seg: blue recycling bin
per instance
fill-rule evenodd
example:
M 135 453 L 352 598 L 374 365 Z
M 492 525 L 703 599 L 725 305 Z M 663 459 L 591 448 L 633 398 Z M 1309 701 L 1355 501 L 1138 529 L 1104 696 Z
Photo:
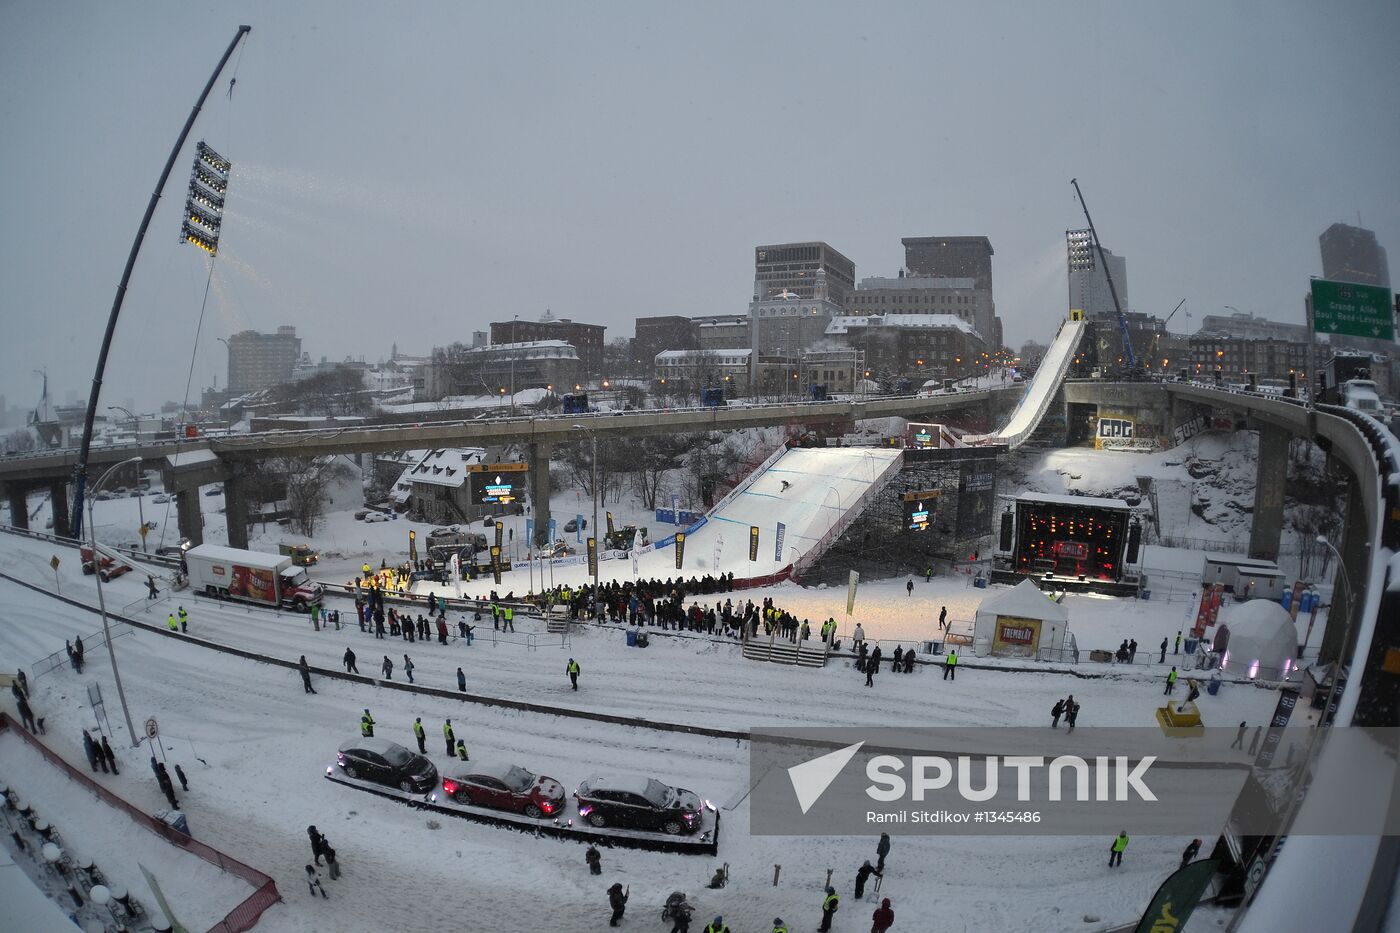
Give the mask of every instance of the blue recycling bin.
M 634 628 L 630 628 L 625 632 L 626 644 L 627 647 L 637 647 L 638 630 Z
M 986 577 L 979 577 L 974 580 L 974 587 L 983 589 L 987 588 L 988 583 Z
M 1207 693 L 1212 696 L 1216 696 L 1219 692 L 1222 680 L 1217 676 L 1212 676 L 1207 683 Z
M 1151 597 L 1151 590 L 1147 589 L 1143 589 L 1141 593 L 1141 599 L 1148 601 L 1150 601 Z

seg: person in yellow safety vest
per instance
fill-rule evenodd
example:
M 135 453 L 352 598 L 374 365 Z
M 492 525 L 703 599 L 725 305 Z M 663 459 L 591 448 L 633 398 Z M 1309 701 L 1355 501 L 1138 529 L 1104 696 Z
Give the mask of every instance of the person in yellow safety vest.
M 1176 682 L 1178 678 L 1178 674 L 1175 666 L 1173 666 L 1166 678 L 1166 687 L 1163 695 L 1169 695 L 1173 693 Z
M 426 754 L 426 747 L 425 730 L 421 722 L 421 717 L 415 718 L 415 722 L 413 726 L 413 731 L 421 754 Z
M 571 682 L 573 691 L 577 691 L 578 679 L 580 672 L 580 666 L 573 658 L 569 658 L 566 667 L 566 672 Z
M 503 621 L 502 631 L 507 631 L 514 632 L 513 623 L 513 607 L 507 606 L 502 609 Z
M 446 748 L 446 753 L 449 757 L 454 754 L 455 744 L 455 734 L 449 718 L 444 722 L 443 732 Z
M 188 612 L 180 605 L 177 612 L 179 620 L 181 632 L 187 631 Z
M 832 917 L 839 907 L 839 897 L 832 886 L 827 886 L 822 904 L 822 920 L 819 929 L 822 933 L 827 933 L 831 928 Z
M 168 617 L 168 626 L 171 631 L 178 632 L 179 628 L 174 613 L 171 613 Z
M 371 577 L 371 567 L 367 562 L 363 564 L 362 571 L 363 577 L 367 580 Z
M 955 649 L 950 651 L 947 659 L 944 665 L 944 679 L 956 679 L 957 654 Z
M 1111 867 L 1121 865 L 1122 855 L 1128 844 L 1129 838 L 1125 830 L 1124 830 L 1115 838 L 1111 846 L 1111 851 L 1109 865 Z
M 773 926 L 771 933 L 789 933 L 787 925 L 783 923 L 782 919 L 779 917 L 774 919 Z
M 373 728 L 375 723 L 367 707 L 363 712 L 360 722 L 362 737 L 373 737 L 374 733 Z
M 723 922 L 722 916 L 717 915 L 704 929 L 703 933 L 729 933 L 729 926 Z
M 466 746 L 464 740 L 459 739 L 456 744 L 456 749 L 457 757 L 462 761 L 468 761 L 469 758 Z

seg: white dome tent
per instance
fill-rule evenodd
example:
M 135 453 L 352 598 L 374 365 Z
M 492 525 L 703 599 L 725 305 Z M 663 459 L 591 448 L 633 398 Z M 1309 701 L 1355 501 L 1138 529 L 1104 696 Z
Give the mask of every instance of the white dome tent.
M 1221 627 L 1228 635 L 1220 669 L 1226 673 L 1251 679 L 1283 680 L 1296 668 L 1297 632 L 1289 613 L 1278 603 L 1264 599 L 1255 599 L 1232 607 L 1222 619 Z
M 1057 659 L 1064 655 L 1068 611 L 1040 590 L 1032 580 L 1024 579 L 1013 588 L 985 598 L 976 611 L 973 646 L 975 654 L 1020 657 L 1045 657 Z

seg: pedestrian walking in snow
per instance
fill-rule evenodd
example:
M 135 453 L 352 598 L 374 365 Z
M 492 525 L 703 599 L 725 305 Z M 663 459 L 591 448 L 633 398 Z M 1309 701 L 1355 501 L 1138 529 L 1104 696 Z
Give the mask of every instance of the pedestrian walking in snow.
M 1069 732 L 1073 732 L 1077 722 L 1077 717 L 1080 707 L 1071 694 L 1065 701 L 1065 715 Z
M 1166 678 L 1166 686 L 1164 691 L 1164 695 L 1169 695 L 1173 694 L 1175 685 L 1178 678 L 1177 669 L 1173 666 Z
M 876 909 L 872 914 L 872 924 L 871 933 L 886 933 L 893 925 L 895 918 L 889 898 L 884 898 L 881 907 Z
M 912 575 L 906 583 L 906 589 L 908 597 L 912 597 L 912 594 L 914 586 Z
M 114 752 L 106 736 L 103 735 L 100 742 L 100 748 L 99 752 L 106 761 L 111 770 L 114 775 L 119 774 Z
M 578 680 L 581 668 L 573 658 L 569 658 L 566 667 L 566 672 L 572 685 L 572 690 L 577 691 L 578 687 Z
M 1123 854 L 1129 842 L 1129 838 L 1126 831 L 1120 831 L 1119 835 L 1114 839 L 1111 845 L 1109 866 L 1112 867 L 1120 866 Z
M 74 664 L 78 673 L 81 674 L 84 666 L 85 660 L 84 656 L 85 650 L 81 637 L 75 637 L 73 645 Z
M 406 653 L 404 656 L 404 670 L 408 680 L 410 683 L 414 683 L 413 673 L 414 665 L 410 657 Z
M 84 752 L 93 773 L 97 773 L 97 767 L 96 746 L 88 731 L 82 730 Z
M 945 627 L 947 611 L 946 606 L 942 606 L 940 612 L 938 620 L 938 626 L 940 631 L 944 631 Z
M 36 731 L 33 712 L 25 696 L 22 693 L 17 696 L 16 701 L 17 710 L 20 716 L 22 723 L 26 729 L 32 733 Z
M 305 866 L 306 876 L 310 894 L 314 897 L 318 892 L 323 899 L 328 899 L 328 895 L 325 891 L 323 887 L 318 874 L 313 866 L 309 864 Z
M 858 652 L 855 665 L 857 672 L 863 672 L 866 665 L 868 654 L 867 656 L 868 645 L 863 641 L 859 643 L 857 650 Z
M 175 770 L 176 776 L 182 786 L 182 790 L 188 793 L 188 782 L 186 776 L 181 767 L 178 763 L 175 766 Z
M 309 666 L 305 656 L 301 655 L 298 663 L 298 667 L 303 684 L 305 693 L 313 694 L 317 693 L 311 685 L 311 680 Z
M 311 846 L 314 864 L 318 865 L 322 864 L 321 860 L 324 853 L 325 844 L 324 838 L 314 825 L 308 825 L 307 832 Z
M 161 790 L 166 797 L 171 809 L 179 809 L 178 801 L 173 790 L 173 784 L 163 763 L 157 764 L 157 779 Z
M 1233 749 L 1238 748 L 1243 750 L 1243 743 L 1245 735 L 1247 731 L 1247 724 L 1243 720 L 1239 725 L 1236 737 L 1229 748 Z
M 1159 658 L 1159 663 L 1165 663 L 1165 655 L 1168 645 L 1168 638 L 1164 636 L 1160 645 Z
M 614 883 L 608 890 L 609 903 L 612 909 L 612 914 L 609 922 L 610 926 L 616 927 L 624 916 L 626 903 L 630 895 L 630 886 L 625 891 L 621 883 Z
M 585 860 L 592 875 L 601 875 L 601 856 L 599 851 L 591 843 L 585 853 Z
M 421 717 L 416 717 L 413 727 L 413 731 L 418 745 L 420 754 L 426 755 L 426 739 L 425 730 L 421 722 Z
M 348 647 L 343 657 L 343 662 L 346 669 L 347 673 L 359 674 L 356 664 L 356 656 L 352 649 Z
M 456 753 L 458 758 L 462 761 L 469 761 L 469 755 L 464 740 L 458 739 L 456 743 Z
M 950 651 L 947 659 L 944 664 L 944 680 L 951 679 L 955 681 L 956 677 L 956 669 L 958 661 L 956 650 Z
M 912 673 L 915 661 L 915 651 L 913 647 L 909 647 L 904 654 L 904 664 L 903 673 Z
M 1256 754 L 1261 740 L 1262 732 L 1262 726 L 1256 726 L 1250 745 L 1248 752 L 1251 756 Z
M 818 929 L 820 933 L 826 933 L 831 930 L 831 925 L 834 914 L 839 908 L 839 897 L 832 886 L 828 885 L 825 889 L 822 905 L 822 915 L 821 924 Z
M 329 874 L 331 880 L 337 880 L 340 876 L 340 869 L 335 850 L 323 838 L 324 854 Z
M 450 757 L 454 754 L 455 748 L 455 737 L 450 718 L 445 720 L 443 727 L 443 732 L 446 749 L 446 754 Z
M 1180 653 L 1180 647 L 1182 639 L 1182 631 L 1179 630 L 1175 638 L 1173 653 L 1175 655 Z
M 383 675 L 386 680 L 392 680 L 393 663 L 386 654 L 383 658 L 381 668 Z
M 182 633 L 187 633 L 188 614 L 182 605 L 177 608 L 177 613 L 179 620 L 180 628 Z
M 148 594 L 148 599 L 151 600 L 157 599 L 159 595 L 159 590 L 152 575 L 148 574 L 147 580 Z
M 1052 728 L 1058 728 L 1058 724 L 1061 717 L 1065 711 L 1065 700 L 1059 699 L 1052 708 L 1051 712 L 1052 716 Z
M 882 875 L 886 859 L 890 851 L 891 845 L 891 841 L 888 833 L 881 833 L 877 847 L 877 856 L 876 873 Z
M 866 860 L 861 867 L 857 870 L 855 878 L 854 896 L 857 900 L 863 897 L 864 891 L 870 875 L 877 872 L 869 860 Z
M 27 677 L 23 669 L 18 669 L 15 682 L 17 683 L 24 694 L 27 698 L 29 695 Z
M 881 648 L 877 645 L 867 660 L 865 665 L 866 681 L 866 687 L 873 687 L 873 680 L 874 676 L 878 671 L 882 655 Z

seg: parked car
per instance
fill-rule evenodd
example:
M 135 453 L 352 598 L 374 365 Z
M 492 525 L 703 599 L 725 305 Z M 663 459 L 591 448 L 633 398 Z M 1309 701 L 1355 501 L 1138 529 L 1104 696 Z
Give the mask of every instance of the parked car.
M 373 523 L 386 522 L 390 520 L 390 516 L 384 513 L 375 511 L 368 511 L 363 520 L 368 523 Z
M 204 495 L 211 497 L 220 495 L 223 493 L 223 489 L 221 485 L 214 485 L 204 491 Z
M 340 746 L 336 763 L 347 777 L 366 780 L 409 792 L 427 793 L 437 786 L 438 774 L 436 767 L 425 757 L 387 739 L 370 737 L 362 737 L 348 740 Z
M 582 525 L 579 524 L 579 518 L 571 519 L 564 525 L 564 531 L 572 533 L 582 530 L 587 530 L 588 526 L 588 522 L 586 518 L 582 519 Z
M 510 764 L 494 765 L 480 765 L 443 777 L 442 786 L 445 793 L 458 803 L 517 812 L 533 818 L 555 815 L 563 809 L 565 801 L 564 789 L 558 781 L 551 777 L 536 775 L 522 767 Z
M 670 786 L 653 778 L 633 776 L 593 777 L 580 784 L 575 794 L 580 816 L 594 827 L 615 826 L 646 829 L 658 829 L 670 835 L 695 832 L 701 824 L 703 802 L 694 792 Z
M 153 503 L 158 504 L 165 504 L 170 502 L 171 500 L 169 496 L 165 494 L 158 494 L 153 499 Z

